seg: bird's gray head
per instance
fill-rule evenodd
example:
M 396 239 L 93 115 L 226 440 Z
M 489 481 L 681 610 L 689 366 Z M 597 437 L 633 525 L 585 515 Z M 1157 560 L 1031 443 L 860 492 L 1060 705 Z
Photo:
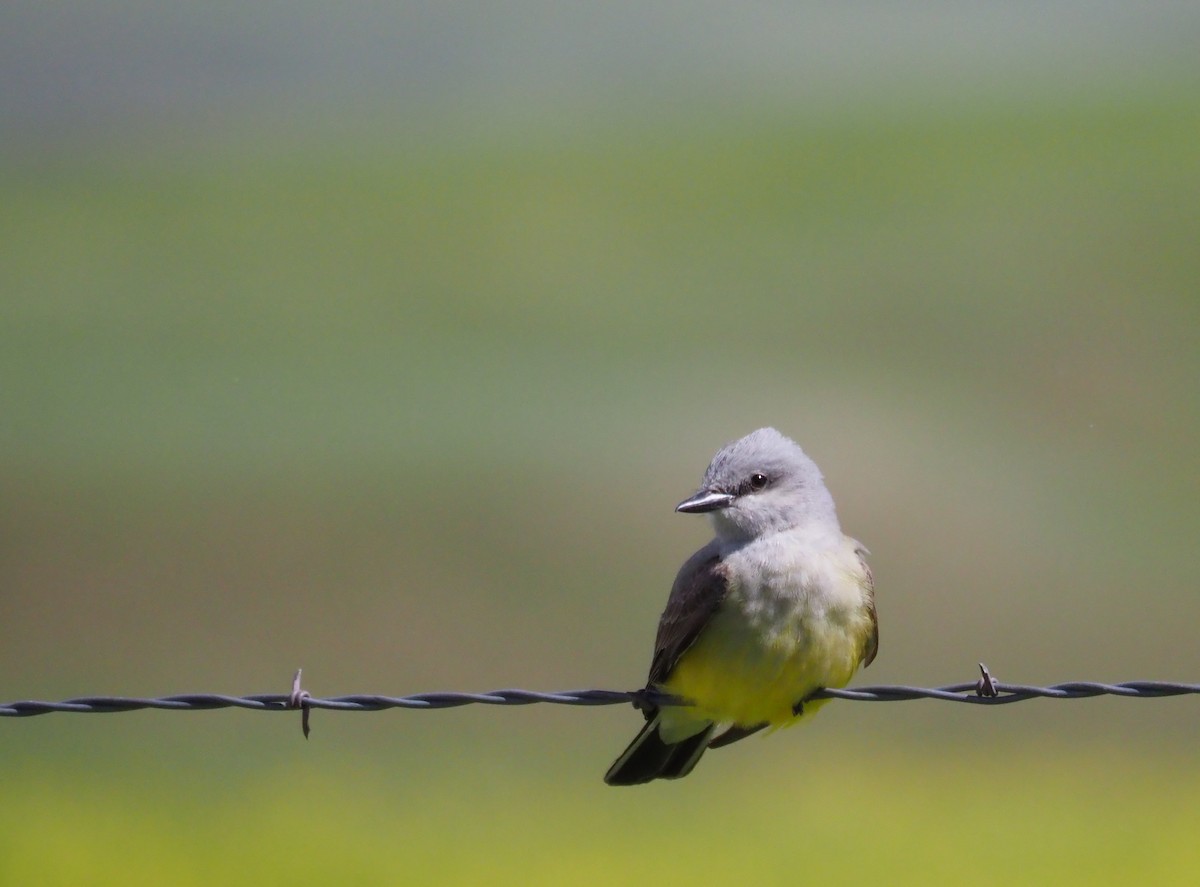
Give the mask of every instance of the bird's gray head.
M 839 532 L 834 504 L 817 466 L 796 443 L 772 428 L 762 428 L 722 448 L 713 459 L 706 472 L 700 490 L 677 506 L 677 511 L 688 513 L 711 513 L 717 536 L 731 540 L 745 540 L 805 525 Z

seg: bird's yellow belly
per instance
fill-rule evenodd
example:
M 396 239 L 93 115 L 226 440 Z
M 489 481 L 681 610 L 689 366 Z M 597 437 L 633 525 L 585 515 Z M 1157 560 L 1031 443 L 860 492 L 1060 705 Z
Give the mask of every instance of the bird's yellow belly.
M 863 649 L 862 630 L 857 626 L 807 614 L 776 621 L 768 630 L 752 624 L 741 614 L 718 615 L 703 634 L 681 658 L 663 686 L 665 691 L 694 703 L 688 710 L 677 712 L 689 721 L 701 719 L 750 727 L 765 723 L 778 727 L 795 721 L 794 707 L 819 688 L 845 686 L 855 672 Z M 815 700 L 805 705 L 805 714 L 817 709 L 825 700 Z

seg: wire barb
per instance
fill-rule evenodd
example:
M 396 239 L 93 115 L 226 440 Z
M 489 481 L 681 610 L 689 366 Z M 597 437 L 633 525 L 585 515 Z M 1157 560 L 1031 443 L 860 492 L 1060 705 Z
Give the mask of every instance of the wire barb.
M 94 696 L 75 698 L 56 702 L 32 700 L 0 703 L 0 717 L 26 717 L 52 713 L 113 713 L 148 709 L 171 710 L 209 710 L 225 708 L 283 712 L 301 709 L 303 734 L 308 738 L 310 709 L 345 711 L 378 711 L 388 709 L 442 709 L 474 704 L 497 705 L 546 704 L 584 706 L 630 704 L 643 709 L 647 706 L 686 705 L 687 701 L 646 689 L 627 691 L 591 689 L 542 692 L 519 689 L 502 689 L 483 693 L 435 692 L 396 697 L 377 695 L 354 695 L 324 698 L 314 697 L 301 688 L 301 670 L 296 671 L 289 694 L 261 694 L 242 697 L 212 694 L 191 694 L 152 698 Z M 1113 684 L 1094 682 L 1070 682 L 1042 687 L 1000 683 L 980 664 L 982 676 L 978 681 L 931 688 L 903 686 L 874 686 L 820 690 L 809 698 L 875 702 L 888 702 L 924 699 L 996 706 L 1036 698 L 1073 699 L 1110 695 L 1132 698 L 1153 698 L 1200 694 L 1200 684 L 1156 681 L 1132 681 Z
M 301 724 L 304 737 L 307 741 L 310 735 L 310 724 L 309 720 L 310 708 L 308 701 L 312 695 L 301 688 L 302 669 L 297 669 L 293 679 L 291 692 L 288 699 L 289 708 L 301 710 L 302 714 Z
M 988 669 L 984 663 L 980 662 L 978 665 L 981 672 L 981 677 L 976 686 L 976 694 L 979 696 L 993 698 L 999 695 L 998 685 L 993 679 Z

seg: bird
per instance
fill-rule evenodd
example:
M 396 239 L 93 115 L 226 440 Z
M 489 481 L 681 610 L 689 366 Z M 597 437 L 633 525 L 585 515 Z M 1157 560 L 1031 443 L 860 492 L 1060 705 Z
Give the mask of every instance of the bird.
M 725 746 L 763 730 L 790 725 L 828 700 L 812 698 L 823 689 L 844 687 L 859 667 L 871 664 L 879 648 L 873 576 L 862 544 L 842 532 L 833 501 L 818 467 L 796 442 L 768 426 L 723 446 L 714 456 L 697 491 L 676 506 L 677 513 L 710 515 L 715 537 L 686 560 L 678 572 L 658 626 L 645 690 L 636 695 L 647 722 L 603 777 L 608 785 L 623 786 L 688 776 L 707 749 Z

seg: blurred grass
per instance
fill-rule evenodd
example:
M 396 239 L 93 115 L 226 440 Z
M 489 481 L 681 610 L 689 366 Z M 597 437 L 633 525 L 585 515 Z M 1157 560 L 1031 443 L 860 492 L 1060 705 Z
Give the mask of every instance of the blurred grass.
M 871 391 L 920 384 L 967 410 L 987 392 L 987 413 L 1003 408 L 1033 424 L 1073 397 L 1127 438 L 1148 420 L 1192 422 L 1195 413 L 1159 415 L 1160 401 L 1189 394 L 1198 306 L 1185 287 L 1194 270 L 1196 108 L 1184 98 L 1143 107 L 962 114 L 915 121 L 826 125 L 751 120 L 729 130 L 589 131 L 573 140 L 413 148 L 398 134 L 372 132 L 308 148 L 300 135 L 280 136 L 276 153 L 230 135 L 169 163 L 138 143 L 81 165 L 69 159 L 8 173 L 5 360 L 14 408 L 9 447 L 26 460 L 90 457 L 106 465 L 118 446 L 129 461 L 220 453 L 222 472 L 247 459 L 297 455 L 337 464 L 349 449 L 392 463 L 398 439 L 447 443 L 488 432 L 517 452 L 559 427 L 554 410 L 579 393 L 632 423 L 673 386 L 735 398 L 732 371 L 784 391 L 807 373 L 829 386 L 831 364 Z
M 1034 754 L 959 754 L 950 760 L 934 761 L 851 743 L 821 765 L 782 774 L 755 769 L 746 761 L 716 781 L 711 774 L 658 791 L 605 792 L 601 784 L 582 789 L 547 772 L 508 772 L 492 763 L 469 763 L 458 773 L 393 773 L 347 763 L 323 770 L 268 768 L 229 785 L 199 787 L 185 775 L 139 781 L 139 775 L 72 774 L 70 780 L 49 768 L 17 777 L 0 812 L 0 877 L 7 883 L 71 884 L 115 880 L 128 884 L 474 883 L 512 879 L 531 884 L 679 883 L 710 878 L 777 884 L 796 882 L 922 884 L 1190 883 L 1200 856 L 1194 838 L 1196 781 L 1189 755 L 1141 761 L 1104 751 L 1054 748 Z
M 825 469 L 847 529 L 870 545 L 880 589 L 882 651 L 869 682 L 939 683 L 970 678 L 980 657 L 1005 681 L 1197 677 L 1200 378 L 1200 92 L 1180 88 L 1121 102 L 946 107 L 810 117 L 760 107 L 701 125 L 686 113 L 654 121 L 601 119 L 521 132 L 378 122 L 333 135 L 275 122 L 167 123 L 0 164 L 0 625 L 0 697 L 281 690 L 298 664 L 316 693 L 636 685 L 673 569 L 706 530 L 671 513 L 720 443 L 768 422 L 797 437 Z M 0 882 L 76 883 L 81 880 L 298 882 L 682 880 L 698 876 L 929 883 L 1185 883 L 1193 867 L 1195 701 L 1106 701 L 965 712 L 927 704 L 830 710 L 815 727 L 716 755 L 694 779 L 633 794 L 605 791 L 598 776 L 636 725 L 630 711 L 320 716 L 312 743 L 246 713 L 130 716 L 77 723 L 71 715 L 0 724 L 4 759 L 15 764 L 0 811 Z

